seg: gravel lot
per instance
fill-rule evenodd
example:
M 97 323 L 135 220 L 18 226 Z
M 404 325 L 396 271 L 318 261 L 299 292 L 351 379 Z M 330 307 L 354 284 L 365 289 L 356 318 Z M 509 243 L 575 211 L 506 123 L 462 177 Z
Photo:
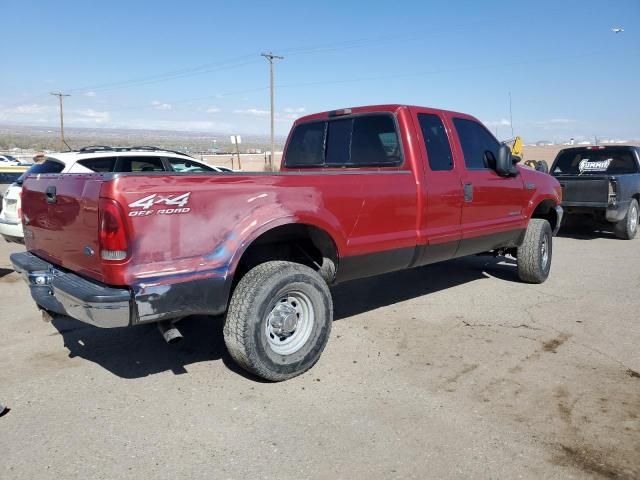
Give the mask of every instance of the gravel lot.
M 249 377 L 233 366 L 222 341 L 221 319 L 198 317 L 180 323 L 185 340 L 177 346 L 166 346 L 154 326 L 102 331 L 65 318 L 43 324 L 22 280 L 10 269 L 8 255 L 22 247 L 0 242 L 0 309 L 4 332 L 0 339 L 0 401 L 12 409 L 0 419 L 0 477 L 8 479 L 73 478 L 333 479 L 387 478 L 640 478 L 640 299 L 640 240 L 620 241 L 602 234 L 578 238 L 556 238 L 551 278 L 543 285 L 518 284 L 513 264 L 488 257 L 473 257 L 343 285 L 334 289 L 336 319 L 329 344 L 319 363 L 309 373 L 285 383 L 268 384 Z

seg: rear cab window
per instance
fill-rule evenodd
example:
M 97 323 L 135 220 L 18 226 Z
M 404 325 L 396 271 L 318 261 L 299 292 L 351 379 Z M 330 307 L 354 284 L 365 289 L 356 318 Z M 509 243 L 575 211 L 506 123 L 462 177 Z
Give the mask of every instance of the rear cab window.
M 567 149 L 560 152 L 552 168 L 552 175 L 592 175 L 615 174 L 631 174 L 638 173 L 638 165 L 633 150 L 628 148 L 615 148 L 606 147 L 602 148 L 589 148 Z
M 285 153 L 285 166 L 289 168 L 320 167 L 342 168 L 398 166 L 402 164 L 403 156 L 395 117 L 390 113 L 375 113 L 373 114 L 357 114 L 352 116 L 300 124 L 295 127 Z

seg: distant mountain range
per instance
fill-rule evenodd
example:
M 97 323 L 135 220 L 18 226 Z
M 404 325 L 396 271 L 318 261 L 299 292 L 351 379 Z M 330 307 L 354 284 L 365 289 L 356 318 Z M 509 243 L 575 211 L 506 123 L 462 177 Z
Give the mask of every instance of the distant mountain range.
M 225 151 L 231 151 L 232 145 L 228 134 L 179 131 L 124 129 L 92 128 L 65 128 L 65 139 L 73 149 L 88 145 L 132 146 L 137 145 L 151 145 L 167 148 L 189 151 L 205 151 L 214 149 Z M 50 127 L 42 126 L 0 125 L 0 149 L 22 148 L 39 150 L 50 149 L 57 149 L 59 145 L 59 129 Z M 269 135 L 242 135 L 241 151 L 251 148 L 269 149 L 270 139 Z M 276 147 L 282 148 L 286 139 L 282 136 L 276 136 Z

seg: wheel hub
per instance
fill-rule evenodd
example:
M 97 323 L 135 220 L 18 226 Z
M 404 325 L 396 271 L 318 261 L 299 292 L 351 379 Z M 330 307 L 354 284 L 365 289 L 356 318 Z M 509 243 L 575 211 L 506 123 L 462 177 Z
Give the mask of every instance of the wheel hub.
M 549 260 L 548 241 L 549 240 L 545 237 L 542 242 L 541 249 L 541 253 L 542 265 L 543 269 L 546 268 L 547 264 Z
M 287 337 L 295 332 L 298 322 L 298 316 L 294 307 L 285 303 L 281 303 L 275 307 L 270 316 L 270 323 L 273 333 L 281 337 Z
M 272 309 L 266 318 L 264 331 L 267 343 L 274 353 L 282 355 L 290 355 L 298 351 L 304 346 L 311 335 L 315 321 L 315 314 L 312 302 L 308 295 L 298 290 L 294 290 L 282 295 L 275 303 Z

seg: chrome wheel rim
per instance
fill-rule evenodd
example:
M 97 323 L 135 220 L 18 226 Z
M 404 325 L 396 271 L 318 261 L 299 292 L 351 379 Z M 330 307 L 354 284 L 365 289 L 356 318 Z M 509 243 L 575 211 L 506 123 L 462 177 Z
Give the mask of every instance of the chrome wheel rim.
M 312 303 L 307 295 L 299 291 L 293 291 L 285 294 L 278 299 L 268 316 L 265 323 L 265 333 L 268 345 L 274 353 L 282 355 L 290 355 L 300 350 L 309 339 L 315 322 L 315 316 Z
M 542 270 L 546 270 L 548 262 L 549 262 L 549 240 L 548 236 L 545 235 L 543 238 L 540 249 L 541 256 Z
M 633 206 L 630 213 L 630 229 L 632 233 L 636 230 L 638 223 L 638 212 L 637 207 Z

